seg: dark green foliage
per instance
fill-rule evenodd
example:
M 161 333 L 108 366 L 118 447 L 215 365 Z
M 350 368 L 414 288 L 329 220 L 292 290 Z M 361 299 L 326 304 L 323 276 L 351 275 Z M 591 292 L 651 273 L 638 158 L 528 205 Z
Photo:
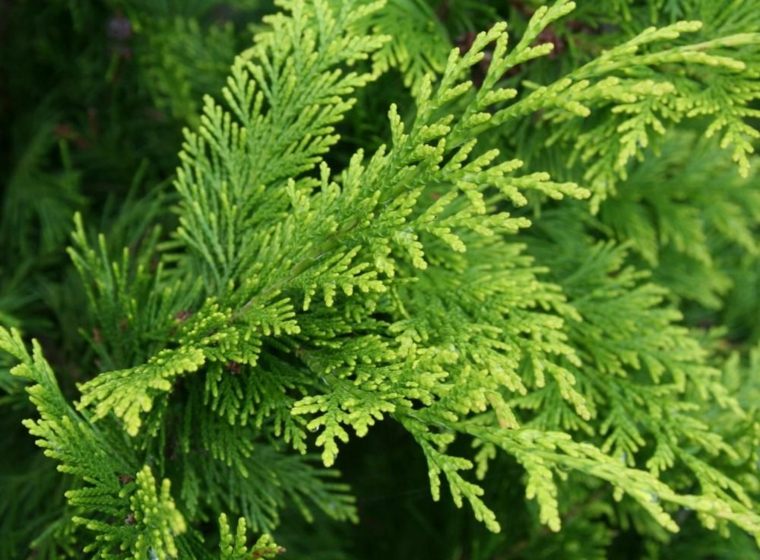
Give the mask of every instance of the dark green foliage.
M 202 559 L 287 558 L 425 558 L 494 560 L 508 558 L 755 558 L 760 540 L 760 185 L 756 155 L 760 91 L 760 2 L 748 0 L 494 2 L 439 0 L 300 0 L 31 2 L 0 3 L 0 181 L 0 423 L 4 434 L 0 467 L 0 558 Z

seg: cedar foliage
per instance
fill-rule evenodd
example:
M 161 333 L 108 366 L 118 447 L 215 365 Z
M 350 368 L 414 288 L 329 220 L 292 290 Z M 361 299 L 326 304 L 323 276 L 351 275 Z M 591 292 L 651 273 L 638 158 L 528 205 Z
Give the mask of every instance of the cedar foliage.
M 0 558 L 188 559 L 301 558 L 752 558 L 760 541 L 760 298 L 760 188 L 756 155 L 760 89 L 760 4 L 755 0 L 478 1 L 398 0 L 240 0 L 51 2 L 42 7 L 29 0 L 2 4 L 2 224 L 0 228 L 0 413 L 4 432 L 0 477 Z

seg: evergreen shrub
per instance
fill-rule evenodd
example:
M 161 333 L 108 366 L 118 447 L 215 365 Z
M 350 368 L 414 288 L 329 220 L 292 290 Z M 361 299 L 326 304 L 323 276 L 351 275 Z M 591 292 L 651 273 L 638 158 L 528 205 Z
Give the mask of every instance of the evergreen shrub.
M 17 0 L 0 3 L 0 182 L 2 189 L 0 244 L 0 559 L 97 559 L 406 558 L 463 560 L 637 558 L 751 559 L 760 555 L 760 167 L 753 151 L 760 136 L 760 2 L 756 0 L 380 0 L 93 0 Z

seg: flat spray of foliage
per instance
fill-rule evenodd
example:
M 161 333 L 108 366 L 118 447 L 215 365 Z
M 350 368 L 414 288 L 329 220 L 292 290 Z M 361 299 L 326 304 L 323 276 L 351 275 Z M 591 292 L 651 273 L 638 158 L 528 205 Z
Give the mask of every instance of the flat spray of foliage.
M 756 2 L 603 2 L 514 3 L 515 33 L 502 21 L 474 34 L 472 22 L 497 21 L 498 12 L 481 2 L 285 0 L 254 29 L 254 43 L 235 58 L 221 94 L 195 105 L 193 80 L 214 83 L 215 59 L 191 73 L 193 60 L 235 48 L 230 26 L 204 33 L 193 18 L 158 24 L 144 13 L 151 54 L 139 58 L 157 104 L 186 127 L 171 195 L 124 198 L 131 215 L 99 223 L 92 210 L 76 215 L 68 255 L 80 276 L 69 284 L 78 312 L 58 320 L 72 361 L 81 360 L 75 391 L 62 390 L 44 341 L 23 342 L 24 314 L 0 303 L 2 383 L 8 405 L 23 407 L 26 429 L 62 474 L 51 493 L 66 500 L 35 532 L 33 546 L 50 558 L 228 559 L 289 557 L 267 533 L 279 534 L 283 509 L 295 507 L 306 517 L 363 523 L 350 489 L 333 469 L 346 443 L 390 422 L 404 429 L 426 466 L 432 500 L 451 500 L 492 532 L 507 534 L 493 548 L 528 556 L 543 539 L 558 557 L 601 558 L 617 531 L 637 533 L 655 557 L 685 525 L 699 538 L 715 529 L 752 552 L 760 535 L 757 404 L 760 363 L 757 321 L 760 194 L 753 152 L 760 94 L 760 5 Z M 670 10 L 697 17 L 711 3 L 725 6 L 707 28 Z M 492 502 L 486 489 L 503 480 L 520 492 Z M 66 218 L 81 206 L 61 195 L 57 208 Z M 303 535 L 304 559 L 322 552 Z M 590 26 L 607 18 L 619 20 L 606 33 Z M 9 206 L 4 220 L 24 219 Z M 97 223 L 111 234 L 90 235 Z M 34 183 L 20 171 L 11 180 Z M 25 390 L 34 412 L 18 398 Z M 661 26 L 638 25 L 649 16 Z

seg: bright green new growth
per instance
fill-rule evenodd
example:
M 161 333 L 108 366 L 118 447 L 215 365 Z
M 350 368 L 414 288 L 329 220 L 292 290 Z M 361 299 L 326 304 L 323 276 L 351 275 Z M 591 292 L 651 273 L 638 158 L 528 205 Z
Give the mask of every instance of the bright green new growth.
M 675 507 L 695 511 L 707 527 L 736 525 L 760 540 L 760 514 L 742 484 L 710 463 L 720 455 L 738 463 L 743 456 L 700 418 L 713 405 L 740 420 L 747 414 L 723 385 L 701 344 L 679 323 L 682 315 L 664 303 L 670 295 L 626 262 L 630 249 L 656 262 L 655 250 L 643 244 L 625 248 L 573 233 L 580 225 L 548 207 L 539 233 L 523 240 L 514 235 L 532 226 L 523 206 L 560 200 L 557 207 L 590 197 L 594 210 L 628 178 L 630 161 L 644 156 L 651 137 L 683 119 L 708 115 L 707 136 L 719 133 L 743 174 L 749 172 L 758 88 L 756 59 L 742 60 L 734 50 L 759 42 L 756 34 L 744 33 L 693 45 L 676 42 L 701 27 L 696 21 L 647 30 L 552 83 L 505 87 L 502 80 L 509 70 L 550 53 L 550 44 L 534 44 L 542 31 L 574 10 L 573 1 L 537 9 L 518 42 L 510 48 L 506 23 L 478 34 L 469 50 L 452 49 L 446 62 L 409 51 L 369 28 L 393 33 L 393 12 L 378 2 L 280 1 L 282 12 L 265 20 L 270 29 L 234 61 L 220 104 L 207 96 L 197 131 L 186 131 L 176 181 L 179 226 L 167 242 L 157 231 L 113 263 L 104 237 L 93 248 L 79 219 L 70 253 L 86 287 L 95 349 L 105 370 L 79 386 L 81 397 L 75 408 L 66 402 L 37 343 L 29 355 L 15 330 L 0 329 L 0 348 L 21 362 L 12 373 L 23 380 L 41 418 L 25 423 L 44 451 L 79 482 L 67 495 L 73 523 L 86 529 L 89 555 L 114 559 L 127 552 L 137 558 L 270 558 L 282 552 L 267 536 L 248 549 L 245 530 L 272 531 L 282 505 L 293 502 L 309 518 L 310 505 L 337 519 L 357 519 L 351 498 L 304 454 L 317 445 L 325 468 L 334 465 L 342 442 L 366 435 L 376 422 L 392 420 L 409 432 L 426 458 L 433 500 L 440 499 L 442 477 L 457 507 L 466 502 L 490 531 L 501 528 L 479 483 L 499 451 L 513 457 L 525 470 L 527 499 L 538 502 L 540 522 L 559 532 L 561 481 L 578 474 L 612 484 L 617 501 L 627 495 L 665 529 L 676 532 Z M 414 107 L 389 107 L 389 142 L 370 153 L 358 150 L 341 170 L 325 159 L 339 140 L 336 128 L 353 106 L 356 92 L 395 66 L 414 93 Z M 571 163 L 584 166 L 583 185 L 558 179 L 490 146 L 491 139 L 534 117 L 553 124 L 549 145 L 572 145 Z M 206 551 L 193 523 L 218 516 L 220 555 Z M 470 78 L 488 50 L 491 62 L 479 88 Z M 612 206 L 603 208 L 597 219 L 619 228 Z M 474 457 L 461 456 L 456 440 L 473 444 Z M 241 517 L 234 533 L 221 510 Z M 199 449 L 208 455 L 209 466 L 194 463 Z

